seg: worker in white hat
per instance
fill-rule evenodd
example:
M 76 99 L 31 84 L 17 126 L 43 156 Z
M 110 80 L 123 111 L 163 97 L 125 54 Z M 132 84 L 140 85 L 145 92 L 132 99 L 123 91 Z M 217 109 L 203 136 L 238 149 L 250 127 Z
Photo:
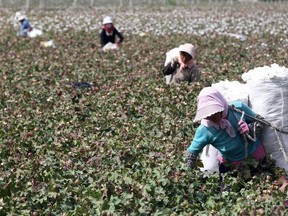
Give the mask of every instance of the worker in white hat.
M 25 15 L 19 14 L 18 13 L 17 19 L 21 24 L 20 31 L 18 35 L 21 36 L 26 37 L 28 36 L 28 32 L 31 32 L 33 29 L 29 23 Z
M 193 45 L 189 43 L 185 43 L 187 44 L 180 45 L 178 49 L 178 56 L 174 57 L 164 68 L 163 71 L 164 75 L 171 75 L 168 84 L 177 84 L 183 81 L 191 82 L 195 82 L 200 80 L 200 74 L 197 66 L 195 63 L 196 54 L 195 49 Z
M 102 49 L 106 44 L 110 43 L 115 44 L 116 47 L 120 47 L 119 46 L 123 41 L 124 38 L 123 37 L 121 33 L 114 27 L 112 19 L 110 16 L 106 16 L 103 20 L 103 26 L 102 30 L 100 34 L 100 40 Z M 118 38 L 117 42 L 116 40 L 116 35 Z

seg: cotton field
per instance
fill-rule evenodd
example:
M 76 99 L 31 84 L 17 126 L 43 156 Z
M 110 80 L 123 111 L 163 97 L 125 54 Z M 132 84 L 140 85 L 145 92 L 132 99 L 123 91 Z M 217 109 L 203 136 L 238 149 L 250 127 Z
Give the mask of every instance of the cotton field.
M 288 17 L 288 13 L 285 9 L 285 4 L 276 14 L 271 5 L 257 6 L 254 5 L 249 8 L 241 8 L 241 10 L 236 10 L 227 6 L 218 6 L 204 9 L 198 6 L 192 9 L 180 7 L 172 8 L 166 7 L 157 9 L 137 8 L 125 10 L 118 9 L 113 8 L 108 10 L 104 9 L 91 8 L 87 9 L 71 9 L 56 11 L 31 10 L 27 14 L 29 19 L 34 26 L 45 31 L 51 31 L 62 32 L 70 29 L 74 29 L 78 31 L 98 31 L 101 26 L 102 18 L 108 14 L 112 15 L 115 20 L 115 24 L 126 34 L 132 34 L 149 33 L 157 35 L 176 34 L 193 34 L 203 36 L 210 36 L 216 34 L 227 34 L 233 36 L 242 35 L 246 36 L 265 33 L 273 35 L 281 33 L 286 34 L 288 25 L 286 21 Z M 6 26 L 3 30 L 13 24 L 13 18 L 15 11 L 2 9 L 0 21 L 1 26 Z M 16 27 L 14 22 L 14 29 Z
M 15 36 L 21 27 L 14 17 L 18 9 L 0 9 L 0 123 L 0 215 L 165 215 L 219 215 L 223 216 L 240 215 L 287 215 L 288 201 L 287 193 L 288 189 L 287 166 L 288 157 L 287 134 L 279 132 L 287 130 L 288 64 L 288 8 L 283 4 L 263 4 L 248 5 L 192 5 L 188 7 L 96 8 L 69 8 L 65 10 L 31 10 L 23 11 L 33 27 L 43 33 L 32 38 Z M 199 124 L 193 122 L 197 109 L 197 95 L 206 86 L 214 86 L 230 101 L 241 100 L 270 122 L 272 127 L 266 127 L 263 137 L 267 157 L 263 164 L 248 158 L 240 169 L 229 172 L 219 178 L 218 151 L 210 147 L 203 151 L 193 171 L 187 167 L 185 155 Z M 174 86 L 167 85 L 163 69 L 168 57 L 175 58 L 173 50 L 179 50 L 179 44 L 191 43 L 195 49 L 195 61 L 201 73 L 201 80 L 193 83 L 184 82 Z M 124 37 L 123 43 L 114 49 L 103 50 L 100 45 L 99 33 L 102 27 L 102 19 L 109 14 Z

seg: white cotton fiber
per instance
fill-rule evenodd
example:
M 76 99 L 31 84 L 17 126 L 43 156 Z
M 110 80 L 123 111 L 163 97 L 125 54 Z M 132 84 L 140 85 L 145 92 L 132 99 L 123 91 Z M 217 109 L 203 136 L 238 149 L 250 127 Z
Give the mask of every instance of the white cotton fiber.
M 215 84 L 212 84 L 211 86 L 218 90 L 226 99 L 229 102 L 240 100 L 241 101 L 248 105 L 248 97 L 249 99 L 248 91 L 246 85 L 247 84 L 243 84 L 237 81 L 232 81 L 224 80 L 226 81 L 221 81 Z
M 273 65 L 269 66 L 258 67 L 254 69 L 250 70 L 242 75 L 242 77 L 243 81 L 247 82 L 252 81 L 258 81 L 270 79 L 279 78 L 287 79 L 288 77 L 288 68 L 282 67 L 277 64 L 271 64 Z

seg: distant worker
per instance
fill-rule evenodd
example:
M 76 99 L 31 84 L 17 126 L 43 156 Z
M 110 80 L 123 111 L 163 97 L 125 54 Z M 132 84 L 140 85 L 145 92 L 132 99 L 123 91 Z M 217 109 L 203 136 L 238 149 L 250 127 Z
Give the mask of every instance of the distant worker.
M 175 48 L 167 53 L 166 54 L 168 58 L 168 59 L 166 59 L 165 65 L 163 69 L 163 73 L 166 77 L 166 83 L 170 85 L 173 84 L 178 84 L 183 81 L 190 82 L 188 83 L 195 82 L 196 82 L 200 80 L 200 74 L 197 66 L 195 63 L 196 54 L 195 49 L 193 45 L 189 43 L 185 43 L 185 44 L 179 46 L 179 48 Z M 172 59 L 169 59 L 170 53 L 172 53 L 172 56 L 176 54 Z
M 121 33 L 114 27 L 112 19 L 110 16 L 106 16 L 103 20 L 103 26 L 102 30 L 100 34 L 101 46 L 104 50 L 105 49 L 105 45 L 108 49 L 113 49 L 118 48 L 123 41 L 124 39 Z M 118 38 L 118 40 L 116 40 L 116 35 Z
M 26 37 L 28 36 L 28 32 L 31 32 L 33 29 L 29 23 L 26 17 L 27 16 L 22 15 L 18 15 L 17 18 L 17 20 L 21 23 L 20 32 L 19 31 L 18 36 Z
M 40 29 L 32 28 L 32 27 L 28 21 L 26 16 L 24 15 L 20 12 L 16 12 L 14 17 L 14 21 L 17 21 L 21 23 L 20 31 L 18 33 L 17 31 L 17 36 L 33 38 L 37 37 L 42 35 L 43 33 Z M 13 24 L 15 24 L 14 22 Z

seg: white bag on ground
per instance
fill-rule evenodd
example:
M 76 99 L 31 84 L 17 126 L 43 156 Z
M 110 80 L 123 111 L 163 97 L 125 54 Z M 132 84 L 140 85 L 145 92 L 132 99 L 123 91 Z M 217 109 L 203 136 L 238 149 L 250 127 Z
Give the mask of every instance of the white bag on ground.
M 171 50 L 166 53 L 166 57 L 164 65 L 165 66 L 172 61 L 172 59 L 178 56 L 179 56 L 179 48 L 178 47 Z M 169 84 L 171 79 L 171 75 L 167 75 L 165 76 L 166 80 L 166 84 Z
M 41 30 L 33 28 L 32 31 L 28 32 L 27 35 L 29 38 L 34 38 L 42 35 L 43 33 Z
M 113 50 L 114 49 L 118 49 L 117 45 L 113 43 L 109 42 L 103 47 L 103 51 Z
M 268 66 L 256 68 L 247 72 L 242 75 L 242 79 L 247 82 L 247 84 L 251 106 L 253 111 L 261 115 L 275 127 L 288 131 L 288 69 L 275 64 Z M 275 132 L 275 130 L 268 126 L 264 128 L 262 135 L 262 140 L 267 154 L 271 154 L 273 159 L 276 160 L 276 165 L 283 168 L 288 172 L 288 160 L 287 156 L 288 148 L 288 135 L 283 133 Z
M 55 40 L 51 40 L 47 41 L 41 41 L 40 44 L 41 46 L 46 47 L 51 47 L 55 48 L 56 47 L 54 41 Z

